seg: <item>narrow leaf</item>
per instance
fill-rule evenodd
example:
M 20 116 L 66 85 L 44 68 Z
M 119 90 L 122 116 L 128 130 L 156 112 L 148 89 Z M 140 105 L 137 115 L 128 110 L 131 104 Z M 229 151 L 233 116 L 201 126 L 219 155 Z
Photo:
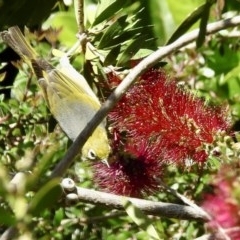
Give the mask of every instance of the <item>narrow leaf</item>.
M 148 33 L 150 28 L 152 28 L 152 26 L 142 26 L 144 27 L 139 27 L 127 30 L 124 29 L 119 35 L 115 35 L 114 38 L 112 38 L 109 46 L 115 46 L 121 44 L 122 44 L 127 41 L 135 39 L 139 34 L 140 33 Z
M 212 4 L 207 1 L 204 6 L 204 8 L 201 19 L 200 24 L 200 28 L 198 37 L 196 41 L 196 44 L 197 48 L 201 47 L 205 40 L 207 24 L 208 22 L 210 10 Z
M 15 224 L 16 220 L 12 214 L 11 214 L 9 210 L 3 209 L 5 208 L 0 207 L 0 223 L 3 224 L 10 226 L 13 226 Z
M 126 48 L 121 55 L 117 63 L 117 66 L 122 66 L 129 62 L 132 57 L 140 50 L 138 49 L 144 48 L 148 48 L 153 44 L 151 44 L 154 39 L 148 39 L 148 36 L 144 35 L 140 36 L 138 36 L 138 38 L 133 40 Z
M 99 45 L 98 47 L 102 49 L 103 48 L 107 46 L 112 45 L 111 42 L 116 36 L 123 32 L 123 30 L 126 26 L 126 21 L 127 17 L 126 15 L 121 17 L 117 20 L 111 25 L 108 28 L 105 32 L 100 40 Z
M 192 26 L 194 24 L 201 18 L 203 13 L 205 9 L 205 4 L 203 4 L 196 9 L 183 21 L 167 42 L 167 45 L 173 42 L 189 30 Z
M 29 207 L 29 211 L 34 215 L 40 214 L 42 211 L 53 206 L 56 203 L 60 196 L 62 192 L 62 190 L 59 184 L 59 179 L 53 179 L 44 185 L 36 194 L 32 200 Z
M 149 219 L 148 218 L 140 209 L 135 206 L 129 201 L 127 199 L 123 199 L 123 207 L 124 207 L 126 212 L 128 215 L 132 220 L 134 222 L 143 230 L 148 233 L 148 234 L 151 238 L 160 240 L 160 238 L 156 230 Z
M 112 49 L 111 50 L 107 55 L 105 58 L 104 65 L 104 66 L 115 65 L 116 65 L 117 56 L 118 56 L 120 52 L 121 46 L 119 46 L 121 45 L 117 46 Z
M 113 1 L 106 1 L 102 0 L 98 8 L 98 13 L 95 20 L 92 25 L 94 26 L 106 20 L 111 17 L 112 17 L 125 6 L 128 1 L 117 0 Z
M 222 81 L 221 80 L 221 85 L 225 84 L 226 83 L 232 79 L 235 78 L 237 78 L 237 76 L 240 80 L 240 62 L 236 67 L 232 68 L 232 70 L 227 73 Z

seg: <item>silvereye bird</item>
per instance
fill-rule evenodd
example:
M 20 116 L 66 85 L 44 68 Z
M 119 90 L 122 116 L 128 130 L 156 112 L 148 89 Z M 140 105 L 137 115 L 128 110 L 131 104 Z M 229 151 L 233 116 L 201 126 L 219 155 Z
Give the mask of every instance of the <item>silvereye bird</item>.
M 27 41 L 18 27 L 15 26 L 8 29 L 8 31 L 3 31 L 1 34 L 3 41 L 8 45 L 27 63 L 32 67 L 38 79 L 39 84 L 43 91 L 44 97 L 52 114 L 56 119 L 63 130 L 70 139 L 74 141 L 101 106 L 98 99 L 86 81 L 84 77 L 75 70 L 69 62 L 64 66 L 60 68 L 55 68 L 45 60 L 39 57 L 35 51 Z M 83 159 L 99 160 L 107 163 L 107 159 L 110 153 L 110 149 L 104 121 L 98 126 L 82 148 L 81 154 Z

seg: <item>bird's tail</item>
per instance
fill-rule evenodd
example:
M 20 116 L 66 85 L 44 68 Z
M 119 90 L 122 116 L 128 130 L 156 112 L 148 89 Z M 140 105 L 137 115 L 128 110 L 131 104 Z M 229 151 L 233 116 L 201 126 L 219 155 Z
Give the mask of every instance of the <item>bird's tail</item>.
M 27 40 L 26 39 L 19 28 L 19 27 L 15 26 L 8 28 L 8 31 L 4 31 L 0 33 L 0 35 L 3 41 L 17 53 L 28 65 L 32 67 L 38 79 L 44 77 L 43 74 L 44 71 L 52 70 L 52 66 L 46 61 L 40 58 L 39 57 L 38 55 Z
M 15 51 L 24 61 L 28 62 L 30 61 L 31 62 L 36 59 L 38 55 L 37 54 L 26 39 L 19 28 L 20 27 L 15 26 L 8 28 L 8 31 L 4 31 L 0 33 L 0 35 L 3 41 Z

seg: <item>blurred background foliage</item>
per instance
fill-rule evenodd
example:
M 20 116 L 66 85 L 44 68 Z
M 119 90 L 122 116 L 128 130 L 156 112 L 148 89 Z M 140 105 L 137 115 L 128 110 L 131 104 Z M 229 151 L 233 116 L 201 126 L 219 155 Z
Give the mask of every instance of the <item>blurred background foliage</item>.
M 34 76 L 26 65 L 17 63 L 19 57 L 1 42 L 0 47 L 0 60 L 1 64 L 0 75 L 0 174 L 0 234 L 10 226 L 17 225 L 23 239 L 141 239 L 149 239 L 149 235 L 135 224 L 129 216 L 111 217 L 101 220 L 101 216 L 111 212 L 114 216 L 115 210 L 83 203 L 72 206 L 65 205 L 59 199 L 59 190 L 56 182 L 46 183 L 57 161 L 62 158 L 70 143 L 52 118 L 41 95 Z M 118 66 L 119 72 L 130 68 L 130 59 L 141 59 L 161 46 L 178 38 L 187 31 L 201 26 L 202 34 L 198 40 L 198 47 L 193 43 L 164 59 L 169 74 L 182 84 L 186 85 L 199 95 L 219 104 L 229 104 L 229 111 L 232 117 L 234 130 L 240 131 L 240 37 L 239 29 L 224 30 L 212 36 L 204 36 L 204 30 L 207 23 L 239 14 L 240 2 L 236 0 L 217 1 L 191 0 L 176 1 L 172 0 L 150 1 L 138 0 L 111 0 L 103 1 L 85 0 L 85 26 L 91 43 L 103 57 L 103 61 L 87 50 L 84 55 L 74 56 L 73 61 L 74 66 L 89 79 L 91 86 L 99 87 L 97 82 L 106 78 L 104 67 L 111 65 Z M 32 44 L 42 56 L 56 64 L 58 60 L 50 54 L 53 47 L 66 52 L 76 41 L 77 27 L 73 3 L 69 1 L 45 0 L 0 0 L 0 31 L 4 30 L 13 25 L 26 26 L 30 29 L 27 35 Z M 219 159 L 212 157 L 205 168 L 200 170 L 195 165 L 185 169 L 177 169 L 173 166 L 169 166 L 168 174 L 165 178 L 166 183 L 188 197 L 197 201 L 201 200 L 202 192 L 210 189 L 211 173 L 216 172 L 220 165 Z M 162 239 L 193 239 L 204 234 L 203 224 L 198 222 L 152 217 L 151 220 Z M 83 187 L 96 188 L 92 180 L 92 173 L 87 163 L 78 162 L 68 171 L 67 176 L 71 177 Z M 179 203 L 178 199 L 164 192 L 148 197 L 154 200 Z M 18 185 L 15 189 L 9 182 L 19 171 L 26 173 L 17 181 Z M 28 211 L 26 206 L 31 201 L 36 202 L 32 211 Z M 224 146 L 226 154 L 236 157 L 231 150 Z M 50 204 L 55 204 L 53 209 Z

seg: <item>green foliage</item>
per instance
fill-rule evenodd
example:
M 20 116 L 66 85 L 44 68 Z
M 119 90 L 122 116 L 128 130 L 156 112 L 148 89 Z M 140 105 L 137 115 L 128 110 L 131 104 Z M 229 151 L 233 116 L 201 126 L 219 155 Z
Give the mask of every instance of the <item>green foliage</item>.
M 201 19 L 200 24 L 200 29 L 199 36 L 197 40 L 197 47 L 200 47 L 203 43 L 205 39 L 206 31 L 206 26 L 208 22 L 210 9 L 213 3 L 214 2 L 205 1 L 207 2 L 200 6 L 196 9 L 185 19 L 184 20 L 173 34 L 169 40 L 168 40 L 167 44 L 169 44 L 173 42 L 189 30 L 197 21 Z
M 121 0 L 117 0 L 113 1 L 109 0 L 110 1 L 101 1 L 101 4 L 99 4 L 97 13 L 96 14 L 95 19 L 93 23 L 93 26 L 98 24 L 102 22 L 108 20 L 106 19 L 111 19 L 113 15 L 117 14 L 120 10 L 122 8 L 125 6 L 129 5 L 130 1 L 125 1 L 124 4 Z
M 142 21 L 141 17 L 146 11 L 144 7 L 138 4 L 132 4 L 126 1 L 123 6 L 121 1 L 109 1 L 108 3 L 104 2 L 104 6 L 100 5 L 98 9 L 97 16 L 92 26 L 92 41 L 96 43 L 96 45 L 100 52 L 104 51 L 103 53 L 106 59 L 105 64 L 111 63 L 111 65 L 115 65 L 123 67 L 129 64 L 130 59 L 141 49 L 146 48 L 151 48 L 155 45 L 155 41 L 153 36 L 151 35 L 152 31 L 152 26 L 148 25 L 142 25 Z M 116 15 L 116 20 L 109 19 L 108 11 L 112 11 L 111 16 Z M 121 8 L 117 7 L 120 3 Z M 102 28 L 102 31 L 97 30 Z M 121 12 L 118 11 L 122 8 Z
M 152 224 L 152 223 L 142 211 L 138 208 L 134 206 L 131 202 L 126 200 L 127 199 L 123 199 L 123 205 L 127 213 L 132 220 L 134 222 L 143 230 L 148 234 L 148 238 L 151 239 L 157 239 L 159 240 L 160 238 L 156 230 Z
M 66 205 L 59 185 L 59 179 L 50 180 L 50 175 L 56 164 L 64 155 L 69 144 L 63 133 L 52 119 L 31 70 L 23 64 L 11 59 L 20 71 L 12 84 L 6 87 L 11 90 L 11 98 L 0 95 L 0 230 L 1 234 L 10 226 L 17 226 L 20 234 L 28 239 L 115 239 L 146 239 L 158 235 L 160 239 L 193 239 L 204 234 L 204 224 L 199 222 L 146 216 L 138 209 L 130 204 L 123 214 L 105 207 L 80 202 L 74 205 Z M 132 59 L 140 59 L 148 55 L 166 42 L 170 43 L 179 38 L 190 29 L 200 27 L 200 33 L 197 43 L 198 50 L 195 46 L 189 46 L 166 58 L 166 69 L 180 84 L 184 83 L 199 96 L 220 104 L 228 104 L 233 123 L 239 132 L 240 110 L 240 63 L 239 39 L 229 37 L 230 29 L 206 38 L 206 24 L 218 18 L 214 1 L 171 0 L 153 1 L 129 1 L 111 0 L 98 2 L 85 0 L 85 23 L 88 39 L 94 48 L 95 52 L 87 46 L 85 50 L 79 53 L 79 48 L 71 54 L 73 64 L 85 75 L 92 86 L 101 94 L 100 82 L 106 78 L 106 67 L 113 66 L 119 71 L 130 68 Z M 56 48 L 62 51 L 69 50 L 77 41 L 76 34 L 78 30 L 73 6 L 65 6 L 61 1 L 55 6 L 56 1 L 11 0 L 0 2 L 0 29 L 16 24 L 29 27 L 41 26 L 43 30 L 28 34 L 28 38 L 37 50 L 54 65 L 59 61 L 50 55 L 50 50 Z M 185 196 L 198 202 L 202 201 L 203 193 L 211 190 L 210 184 L 212 176 L 221 167 L 222 163 L 238 159 L 239 150 L 233 149 L 234 145 L 232 139 L 224 139 L 219 146 L 222 153 L 221 158 L 210 153 L 209 162 L 200 168 L 195 165 L 180 168 L 170 165 L 164 177 L 165 183 Z M 67 171 L 67 175 L 75 179 L 79 186 L 90 188 L 96 188 L 92 180 L 92 171 L 87 163 L 78 162 Z M 179 199 L 164 190 L 148 198 L 157 201 L 180 203 Z M 238 10 L 239 2 L 226 0 L 222 10 L 226 14 Z M 6 62 L 0 52 L 0 62 Z M 5 74 L 1 75 L 1 80 L 5 81 Z M 6 47 L 1 43 L 1 51 Z M 20 178 L 14 181 L 14 175 Z M 120 72 L 123 76 L 126 72 Z
M 38 215 L 44 210 L 53 206 L 58 200 L 62 192 L 60 187 L 59 184 L 59 179 L 53 179 L 44 185 L 37 193 L 33 198 L 31 201 L 31 205 L 30 203 L 29 208 L 30 213 L 34 215 Z

